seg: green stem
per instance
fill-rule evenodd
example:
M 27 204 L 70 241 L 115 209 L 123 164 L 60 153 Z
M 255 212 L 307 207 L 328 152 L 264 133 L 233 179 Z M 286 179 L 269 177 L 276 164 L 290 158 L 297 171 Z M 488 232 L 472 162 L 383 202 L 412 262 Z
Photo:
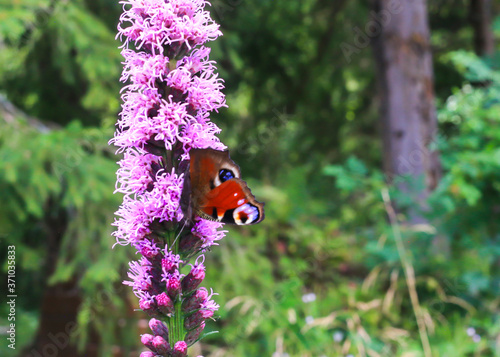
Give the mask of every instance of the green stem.
M 173 167 L 172 156 L 172 151 L 170 150 L 168 150 L 164 153 L 163 158 L 165 170 L 169 173 L 170 173 Z
M 167 66 L 169 67 L 167 68 L 171 71 L 175 69 L 176 69 L 177 65 L 177 60 L 175 59 L 170 59 L 170 60 Z
M 182 312 L 182 300 L 179 296 L 174 303 L 174 315 L 170 318 L 168 320 L 169 335 L 170 345 L 173 347 L 175 343 L 184 339 L 185 332 L 184 330 Z M 172 247 L 171 245 L 176 237 L 176 232 L 174 231 L 169 234 L 168 242 L 174 254 L 179 254 L 179 238 Z

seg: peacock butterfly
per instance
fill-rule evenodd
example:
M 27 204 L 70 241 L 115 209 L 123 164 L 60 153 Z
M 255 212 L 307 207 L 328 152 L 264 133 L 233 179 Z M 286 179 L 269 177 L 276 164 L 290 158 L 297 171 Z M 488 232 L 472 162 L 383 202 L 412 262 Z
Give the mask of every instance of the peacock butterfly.
M 258 202 L 253 195 L 245 182 L 240 178 L 241 173 L 239 168 L 230 157 L 228 151 L 221 151 L 208 148 L 209 149 L 191 149 L 189 166 L 185 173 L 184 187 L 181 199 L 183 210 L 189 219 L 195 213 L 205 219 L 224 223 L 241 225 L 256 224 L 264 219 L 264 203 Z

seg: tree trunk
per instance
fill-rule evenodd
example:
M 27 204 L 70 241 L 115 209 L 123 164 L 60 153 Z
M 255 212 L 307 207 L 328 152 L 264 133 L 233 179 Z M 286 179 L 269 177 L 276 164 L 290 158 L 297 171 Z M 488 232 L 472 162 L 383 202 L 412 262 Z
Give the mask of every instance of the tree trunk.
M 494 37 L 492 29 L 492 4 L 491 0 L 470 0 L 470 20 L 474 33 L 474 47 L 475 51 L 478 56 L 491 56 L 494 52 Z
M 70 357 L 96 357 L 99 343 L 91 329 L 90 340 L 85 351 L 79 353 L 73 339 L 81 331 L 77 324 L 77 315 L 82 300 L 77 277 L 74 277 L 68 281 L 50 285 L 45 281 L 45 287 L 41 302 L 39 327 L 32 344 L 20 354 L 24 357 L 43 357 L 47 356 Z M 58 198 L 49 199 L 46 208 L 46 214 L 43 221 L 44 229 L 47 234 L 47 258 L 45 268 L 45 275 L 48 279 L 55 272 L 62 241 L 69 221 L 66 211 L 58 206 Z
M 425 208 L 425 201 L 430 191 L 436 187 L 441 175 L 441 168 L 438 154 L 428 148 L 437 133 L 437 118 L 434 100 L 432 56 L 429 40 L 430 34 L 426 2 L 425 0 L 373 0 L 374 10 L 371 22 L 367 26 L 376 28 L 371 30 L 373 41 L 377 69 L 384 150 L 384 169 L 389 179 L 416 202 L 415 208 L 408 212 L 409 223 L 424 223 L 420 210 Z

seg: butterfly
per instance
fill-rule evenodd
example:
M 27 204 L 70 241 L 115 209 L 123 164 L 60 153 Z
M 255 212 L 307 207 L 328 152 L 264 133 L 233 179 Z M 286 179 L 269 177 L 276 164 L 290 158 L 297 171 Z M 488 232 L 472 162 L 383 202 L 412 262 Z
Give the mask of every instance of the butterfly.
M 191 149 L 189 166 L 185 173 L 184 189 L 181 198 L 182 209 L 189 218 L 194 213 L 204 219 L 230 224 L 245 225 L 260 223 L 264 218 L 264 203 L 258 202 L 245 182 L 241 178 L 241 172 L 239 168 L 230 157 L 228 151 L 221 151 L 208 148 L 209 149 Z

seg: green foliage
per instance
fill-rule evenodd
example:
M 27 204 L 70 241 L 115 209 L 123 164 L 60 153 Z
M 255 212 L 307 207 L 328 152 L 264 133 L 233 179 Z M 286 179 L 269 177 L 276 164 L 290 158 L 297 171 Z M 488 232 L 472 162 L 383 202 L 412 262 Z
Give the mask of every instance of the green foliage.
M 30 316 L 30 319 L 21 319 L 17 327 L 27 338 L 19 339 L 18 350 L 29 341 L 36 327 L 36 318 L 43 292 L 55 284 L 78 279 L 83 300 L 79 320 L 82 324 L 80 343 L 85 343 L 87 330 L 98 328 L 106 340 L 111 341 L 117 336 L 110 321 L 124 315 L 124 292 L 119 293 L 113 286 L 122 279 L 122 272 L 128 259 L 126 250 L 110 251 L 113 214 L 120 202 L 120 197 L 112 195 L 115 183 L 116 157 L 107 143 L 113 132 L 111 125 L 100 127 L 83 127 L 91 124 L 114 123 L 119 107 L 119 79 L 121 57 L 115 41 L 115 23 L 121 8 L 113 3 L 105 21 L 95 13 L 101 9 L 109 9 L 111 4 L 108 0 L 63 2 L 51 0 L 42 1 L 24 0 L 0 3 L 0 90 L 8 95 L 8 99 L 30 115 L 39 118 L 40 122 L 20 113 L 0 112 L 0 188 L 3 203 L 0 209 L 2 252 L 8 244 L 16 244 L 18 275 L 30 278 L 18 279 L 18 290 L 23 293 L 18 306 L 18 316 Z M 57 263 L 55 271 L 48 270 L 57 253 Z
M 212 44 L 214 57 L 222 62 L 221 75 L 226 81 L 228 110 L 215 117 L 223 129 L 221 137 L 232 149 L 236 160 L 242 163 L 243 170 L 269 181 L 276 181 L 279 170 L 288 170 L 287 165 L 300 166 L 307 162 L 312 170 L 319 170 L 324 164 L 325 157 L 339 159 L 346 153 L 367 152 L 367 148 L 380 146 L 380 142 L 366 132 L 370 132 L 376 118 L 369 95 L 374 89 L 371 53 L 369 48 L 364 49 L 349 62 L 343 55 L 340 43 L 353 41 L 353 26 L 363 26 L 369 11 L 365 3 L 354 1 L 343 1 L 333 2 L 313 0 L 298 2 L 285 2 L 261 0 L 250 2 L 243 1 L 237 2 L 221 0 L 214 2 L 212 12 L 215 20 L 220 22 L 224 36 Z M 355 140 L 351 135 L 362 136 L 366 140 Z M 371 159 L 376 160 L 375 154 Z
M 127 258 L 123 253 L 110 250 L 112 242 L 111 231 L 112 213 L 120 203 L 120 197 L 110 195 L 114 188 L 116 163 L 112 153 L 106 145 L 111 133 L 109 129 L 84 128 L 75 121 L 63 129 L 52 129 L 36 127 L 34 122 L 18 117 L 3 117 L 0 135 L 0 190 L 2 194 L 2 204 L 0 208 L 0 235 L 2 242 L 2 252 L 9 245 L 16 245 L 17 262 L 18 290 L 22 300 L 19 315 L 31 316 L 35 310 L 41 291 L 59 282 L 64 282 L 79 276 L 81 288 L 90 300 L 102 287 L 110 287 L 122 278 L 117 267 L 125 265 Z M 48 257 L 52 255 L 56 240 L 61 240 L 56 270 L 49 277 L 45 266 Z M 28 331 L 35 327 L 32 322 L 21 319 L 17 328 Z M 115 296 L 114 305 L 119 306 L 124 304 Z
M 101 20 L 88 10 L 84 0 L 65 2 L 50 0 L 42 1 L 25 0 L 8 3 L 4 2 L 0 5 L 0 15 L 2 19 L 0 27 L 0 41 L 6 45 L 0 53 L 0 89 L 9 92 L 9 100 L 36 117 L 63 124 L 78 118 L 82 123 L 98 125 L 103 118 L 114 120 L 114 116 L 119 110 L 119 99 L 117 95 L 120 87 L 118 82 L 121 58 L 113 29 L 109 29 Z M 117 16 L 119 7 L 114 8 Z
M 228 239 L 213 253 L 218 256 L 210 264 L 218 264 L 217 271 L 209 270 L 209 278 L 221 288 L 222 317 L 216 329 L 222 332 L 223 346 L 212 350 L 213 354 L 226 356 L 243 355 L 255 356 L 287 353 L 291 356 L 338 356 L 343 355 L 418 356 L 423 354 L 413 306 L 408 293 L 409 277 L 404 275 L 401 260 L 381 195 L 386 186 L 384 175 L 353 156 L 340 165 L 326 165 L 322 174 L 335 179 L 336 202 L 328 204 L 315 196 L 308 187 L 322 182 L 317 176 L 305 181 L 297 177 L 307 177 L 307 166 L 290 169 L 271 186 L 255 191 L 268 202 L 266 224 L 258 230 L 231 230 Z M 498 310 L 498 263 L 499 259 L 498 222 L 495 218 L 495 207 L 499 201 L 497 184 L 499 171 L 497 123 L 500 119 L 497 72 L 485 62 L 465 52 L 458 52 L 448 57 L 457 67 L 457 71 L 473 82 L 488 81 L 488 86 L 474 87 L 466 83 L 449 97 L 439 111 L 440 134 L 434 144 L 440 151 L 445 174 L 438 188 L 429 198 L 428 225 L 406 225 L 404 212 L 400 213 L 403 242 L 412 268 L 426 329 L 434 356 L 498 356 L 497 339 L 500 328 Z M 391 187 L 389 196 L 408 205 L 408 198 Z M 302 302 L 302 297 L 313 291 L 318 298 L 312 302 Z M 471 328 L 481 341 L 473 340 Z M 217 336 L 208 341 L 218 344 Z
M 500 104 L 498 100 L 500 92 L 500 72 L 484 63 L 477 57 L 459 52 L 451 55 L 451 59 L 462 68 L 468 68 L 467 78 L 473 82 L 488 82 L 486 87 L 476 87 L 466 84 L 449 98 L 440 112 L 439 119 L 444 128 L 444 133 L 438 142 L 438 147 L 443 153 L 442 161 L 447 173 L 430 202 L 435 210 L 434 214 L 440 216 L 444 227 L 459 249 L 456 250 L 457 266 L 469 292 L 477 298 L 483 293 L 496 295 L 500 292 L 498 286 L 499 279 L 497 265 L 500 260 L 500 248 L 498 244 L 499 225 L 495 217 L 496 206 L 500 198 L 499 174 L 500 170 L 500 130 L 498 130 Z

